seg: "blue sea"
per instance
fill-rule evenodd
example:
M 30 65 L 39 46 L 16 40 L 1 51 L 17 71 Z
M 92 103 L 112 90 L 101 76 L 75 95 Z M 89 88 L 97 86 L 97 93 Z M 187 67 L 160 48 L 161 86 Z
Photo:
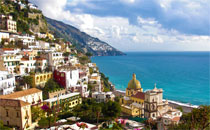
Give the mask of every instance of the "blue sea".
M 109 77 L 110 81 L 114 84 L 117 89 L 125 91 L 128 83 L 132 78 L 132 74 L 135 73 L 137 78 L 141 83 L 143 90 L 153 89 L 155 83 L 157 84 L 157 88 L 161 88 L 164 90 L 163 97 L 166 99 L 180 102 L 185 103 L 189 103 L 195 105 L 210 105 L 210 52 L 128 52 L 126 56 L 113 56 L 93 57 L 91 58 L 92 62 L 95 62 L 99 68 L 105 75 Z

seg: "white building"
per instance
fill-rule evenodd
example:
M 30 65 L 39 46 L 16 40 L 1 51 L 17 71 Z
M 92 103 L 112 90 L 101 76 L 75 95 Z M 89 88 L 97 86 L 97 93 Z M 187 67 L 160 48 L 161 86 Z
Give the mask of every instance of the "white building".
M 28 3 L 29 8 L 32 9 L 38 10 L 38 7 L 35 5 L 31 3 Z
M 97 102 L 105 102 L 109 100 L 112 100 L 113 101 L 115 97 L 115 95 L 111 92 L 96 92 L 92 93 L 92 98 L 95 98 Z
M 2 42 L 2 40 L 9 40 L 9 33 L 4 32 L 0 32 L 0 42 Z
M 35 33 L 38 38 L 46 38 L 48 36 L 46 34 L 42 33 Z
M 35 70 L 36 66 L 36 60 L 32 57 L 34 56 L 28 56 L 30 57 L 22 58 L 21 59 L 19 66 L 19 74 L 22 74 L 20 75 L 28 73 Z
M 55 51 L 61 51 L 61 45 L 60 45 L 57 43 L 51 43 L 50 46 L 51 49 Z
M 16 49 L 8 48 L 0 48 L 0 53 L 1 55 L 6 54 L 6 55 L 9 54 L 16 54 L 20 52 L 20 49 Z
M 30 103 L 32 105 L 38 104 L 42 102 L 43 101 L 42 96 L 42 91 L 36 88 L 33 88 L 29 89 L 21 91 L 15 92 L 11 94 L 7 95 L 4 95 L 0 96 L 0 98 L 5 99 L 13 99 L 20 100 Z
M 3 63 L 4 61 L 4 65 L 9 72 L 9 73 L 13 74 L 16 73 L 17 69 L 16 71 L 16 66 L 19 65 L 22 57 L 22 55 L 16 54 L 3 54 L 2 57 Z
M 79 61 L 77 57 L 73 56 L 68 56 L 68 63 L 69 63 L 74 66 L 75 65 L 79 63 Z
M 22 35 L 18 36 L 18 39 L 22 41 L 23 43 L 23 45 L 25 45 L 29 46 L 34 44 L 35 42 L 35 36 L 31 36 L 27 34 L 26 35 Z
M 151 118 L 155 120 L 157 120 L 157 118 L 162 117 L 161 119 L 163 119 L 166 124 L 171 122 L 168 121 L 171 120 L 176 116 L 181 117 L 182 113 L 182 112 L 176 109 L 172 109 L 172 108 L 169 104 L 167 100 L 165 101 L 163 101 L 163 90 L 161 89 L 157 89 L 155 83 L 154 89 L 146 91 L 145 93 L 144 108 L 145 117 L 147 118 Z
M 0 29 L 10 32 L 16 33 L 17 32 L 17 28 L 16 21 L 14 21 L 12 16 L 10 16 L 0 15 Z
M 60 66 L 64 65 L 64 57 L 62 53 L 63 52 L 51 52 L 49 53 L 48 54 L 49 66 L 52 67 L 53 70 L 59 67 Z
M 13 93 L 15 88 L 16 88 L 15 83 L 15 77 L 11 74 L 10 74 L 6 71 L 0 71 L 0 95 L 4 95 L 8 94 Z
M 39 45 L 41 49 L 49 49 L 50 48 L 50 44 L 46 42 L 42 41 L 39 41 Z
M 101 77 L 99 73 L 92 73 L 92 74 L 89 79 L 89 81 L 92 85 L 93 83 L 95 87 L 95 91 L 100 92 L 101 92 Z
M 36 69 L 38 69 L 38 68 L 42 71 L 47 68 L 48 64 L 48 63 L 47 59 L 43 58 L 37 58 L 35 59 L 36 61 Z

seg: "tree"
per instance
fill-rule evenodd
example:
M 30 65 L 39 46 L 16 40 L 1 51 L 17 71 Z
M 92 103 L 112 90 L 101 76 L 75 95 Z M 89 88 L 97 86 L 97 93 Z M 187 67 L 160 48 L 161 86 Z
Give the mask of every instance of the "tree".
M 31 86 L 32 86 L 33 78 L 30 76 L 24 76 L 23 78 L 23 82 L 28 85 Z
M 81 56 L 83 57 L 79 57 L 79 61 L 81 64 L 85 64 L 90 62 L 90 59 L 86 56 Z
M 89 57 L 93 56 L 93 54 L 89 52 L 88 51 L 85 55 Z
M 0 130 L 12 130 L 12 129 L 7 127 L 3 125 L 3 121 L 1 119 L 0 121 Z
M 63 52 L 63 56 L 67 57 L 71 54 L 69 52 L 65 52 L 64 54 Z
M 116 118 L 120 115 L 121 109 L 120 104 L 116 102 L 111 101 L 107 101 L 109 102 L 105 103 L 102 109 L 102 112 L 105 117 L 110 120 L 112 120 Z
M 32 121 L 34 122 L 40 119 L 41 117 L 42 119 L 45 115 L 44 111 L 39 107 L 32 107 L 31 111 L 32 115 Z
M 95 111 L 97 119 L 97 123 L 98 125 L 98 120 L 99 120 L 102 109 L 100 105 L 99 107 L 98 103 L 94 108 L 93 106 L 94 111 Z
M 53 79 L 49 79 L 46 83 L 43 89 L 43 99 L 47 99 L 48 95 L 48 92 L 51 91 L 55 90 L 60 88 L 60 87 Z
M 210 129 L 210 106 L 201 106 L 198 108 L 194 108 L 192 111 L 192 112 L 185 114 L 181 117 L 180 123 L 177 125 L 173 125 L 173 124 L 169 126 L 169 130 L 182 129 L 189 129 L 187 130 L 196 129 L 202 129 L 200 130 Z
M 92 84 L 88 84 L 88 90 L 89 92 L 90 90 L 89 95 L 92 95 L 92 91 L 94 87 Z
M 24 89 L 20 86 L 17 86 L 16 89 L 16 91 L 22 91 Z
M 210 106 L 199 106 L 201 107 L 197 109 L 193 109 L 191 113 L 192 121 L 193 128 L 200 128 L 204 130 L 205 129 L 210 126 Z

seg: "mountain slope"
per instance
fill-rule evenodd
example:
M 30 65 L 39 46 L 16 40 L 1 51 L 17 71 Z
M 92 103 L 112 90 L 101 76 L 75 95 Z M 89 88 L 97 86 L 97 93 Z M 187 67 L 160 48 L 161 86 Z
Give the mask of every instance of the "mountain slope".
M 70 25 L 65 24 L 65 23 L 48 18 L 46 18 L 48 25 L 48 29 L 53 32 L 58 37 L 64 38 L 65 40 L 70 41 L 74 44 L 75 44 L 78 49 L 80 49 L 85 52 L 89 52 L 93 54 L 95 56 L 112 56 L 121 55 L 125 55 L 124 53 L 119 51 L 111 46 L 105 42 L 102 41 L 97 38 L 92 37 L 89 35 Z

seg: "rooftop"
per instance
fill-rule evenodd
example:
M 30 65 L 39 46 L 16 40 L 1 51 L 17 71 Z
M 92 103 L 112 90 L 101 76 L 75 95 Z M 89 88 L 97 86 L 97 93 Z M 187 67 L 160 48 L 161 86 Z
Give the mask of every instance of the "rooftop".
M 137 92 L 134 96 L 133 94 L 132 97 L 140 99 L 143 99 L 143 101 L 145 97 L 145 93 L 141 92 Z
M 6 95 L 2 95 L 1 94 L 0 99 L 13 99 L 25 96 L 40 92 L 42 92 L 42 91 L 36 88 L 32 88 L 30 89 L 29 89 L 21 91 L 16 92 L 11 94 Z
M 21 100 L 7 99 L 0 99 L 0 106 L 6 106 L 17 107 L 21 107 L 30 105 L 30 104 Z
M 180 117 L 174 117 L 172 120 L 172 121 L 177 122 L 180 120 Z
M 59 100 L 64 99 L 75 96 L 81 94 L 76 92 L 74 93 L 72 93 L 60 96 L 61 97 L 56 98 L 58 97 L 48 99 L 46 100 L 43 101 L 45 102 L 54 102 L 58 100 L 58 99 L 59 98 Z

